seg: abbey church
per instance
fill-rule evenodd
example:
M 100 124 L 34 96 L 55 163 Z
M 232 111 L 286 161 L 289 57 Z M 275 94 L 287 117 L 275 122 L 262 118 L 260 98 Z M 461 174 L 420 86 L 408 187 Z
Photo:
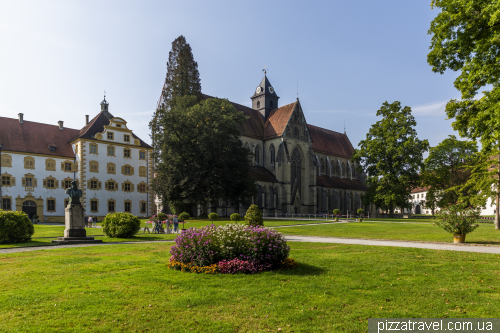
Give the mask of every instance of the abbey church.
M 283 106 L 279 106 L 279 97 L 265 75 L 251 98 L 252 108 L 233 103 L 235 107 L 249 118 L 241 129 L 243 144 L 253 152 L 251 159 L 251 175 L 258 185 L 258 195 L 252 199 L 253 203 L 259 206 L 264 214 L 309 214 L 332 213 L 332 209 L 340 209 L 343 214 L 356 212 L 358 208 L 364 208 L 366 213 L 369 207 L 362 207 L 361 196 L 366 190 L 364 175 L 356 172 L 356 168 L 351 162 L 354 149 L 346 134 L 337 132 L 307 124 L 299 99 L 292 103 Z M 223 216 L 229 215 L 235 212 L 244 213 L 247 207 L 234 207 L 229 203 L 220 201 L 202 211 L 214 211 Z M 212 97 L 204 94 L 204 98 Z

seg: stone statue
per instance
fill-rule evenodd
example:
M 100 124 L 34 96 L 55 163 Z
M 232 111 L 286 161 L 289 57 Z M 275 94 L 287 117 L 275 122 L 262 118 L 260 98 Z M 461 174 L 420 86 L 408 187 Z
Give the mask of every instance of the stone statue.
M 77 187 L 77 183 L 76 181 L 72 181 L 71 183 L 71 187 L 66 190 L 66 194 L 68 194 L 70 198 L 68 205 L 69 206 L 73 204 L 80 204 L 80 199 L 82 196 L 82 191 Z

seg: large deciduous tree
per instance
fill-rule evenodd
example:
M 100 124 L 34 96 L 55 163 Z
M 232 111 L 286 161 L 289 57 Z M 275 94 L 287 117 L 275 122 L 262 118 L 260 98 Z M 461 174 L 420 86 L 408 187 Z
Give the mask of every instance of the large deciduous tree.
M 419 172 L 423 165 L 423 153 L 428 150 L 428 140 L 419 140 L 415 129 L 416 123 L 409 106 L 402 108 L 400 102 L 396 101 L 391 104 L 385 102 L 377 112 L 377 116 L 383 116 L 382 120 L 377 121 L 370 129 L 365 140 L 360 141 L 359 148 L 354 151 L 353 161 L 357 163 L 359 171 L 363 171 L 368 175 L 367 182 L 368 189 L 363 198 L 363 202 L 366 206 L 370 201 L 379 207 L 389 210 L 392 217 L 395 207 L 409 208 L 410 191 L 419 184 Z
M 458 140 L 454 135 L 450 135 L 435 147 L 431 147 L 429 151 L 429 155 L 424 162 L 424 170 L 422 173 L 422 185 L 429 188 L 426 197 L 425 205 L 432 210 L 433 215 L 436 207 L 443 207 L 447 205 L 456 203 L 460 198 L 467 199 L 469 191 L 464 192 L 463 186 L 469 180 L 471 173 L 468 167 L 473 160 L 473 156 L 477 151 L 477 146 L 475 142 L 463 140 Z
M 461 136 L 480 141 L 481 149 L 477 156 L 475 168 L 472 169 L 472 179 L 474 183 L 467 184 L 477 194 L 472 200 L 478 202 L 486 202 L 489 197 L 496 202 L 495 228 L 500 229 L 499 221 L 500 187 L 500 88 L 499 84 L 500 74 L 499 58 L 500 54 L 500 2 L 489 0 L 432 0 L 432 6 L 441 10 L 431 24 L 429 31 L 432 37 L 428 61 L 434 72 L 443 73 L 448 69 L 460 72 L 453 85 L 461 92 L 461 100 L 451 100 L 446 107 L 446 112 L 449 118 L 455 118 L 452 126 Z M 479 89 L 488 88 L 479 95 Z
M 220 199 L 236 203 L 255 194 L 255 182 L 249 177 L 248 149 L 241 145 L 239 126 L 246 120 L 246 116 L 235 108 L 228 100 L 215 98 L 202 100 L 199 104 L 196 96 L 176 97 L 170 109 L 160 120 L 160 125 L 165 131 L 159 148 L 161 152 L 161 158 L 156 167 L 155 183 L 158 194 L 170 202 L 200 204 L 204 204 Z

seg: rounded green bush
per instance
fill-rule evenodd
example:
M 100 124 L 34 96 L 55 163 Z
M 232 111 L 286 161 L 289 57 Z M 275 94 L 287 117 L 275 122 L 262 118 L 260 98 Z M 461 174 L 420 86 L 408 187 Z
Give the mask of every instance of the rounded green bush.
M 157 216 L 157 217 L 159 221 L 165 221 L 167 219 L 167 215 L 165 213 L 161 212 L 162 213 L 158 213 Z
M 340 210 L 339 209 L 335 209 L 332 211 L 333 215 L 339 215 L 340 214 Z
M 247 211 L 245 216 L 245 220 L 246 220 L 248 225 L 253 226 L 262 226 L 264 225 L 263 220 L 262 213 L 258 207 L 257 205 L 251 205 Z
M 140 229 L 140 220 L 135 216 L 129 213 L 116 213 L 112 214 L 108 214 L 102 223 L 102 226 L 104 234 L 110 237 L 119 237 L 124 238 L 131 237 L 138 233 Z
M 9 244 L 14 243 L 27 242 L 31 241 L 31 238 L 34 233 L 34 228 L 32 223 L 24 212 L 16 211 L 6 211 L 0 210 L 0 244 Z
M 231 221 L 237 222 L 242 220 L 242 218 L 240 214 L 238 213 L 232 213 L 230 217 Z
M 208 217 L 212 222 L 218 219 L 218 214 L 214 212 L 213 212 L 209 214 Z
M 190 214 L 186 212 L 181 213 L 178 217 L 178 220 L 181 222 L 183 222 L 190 219 Z
M 359 208 L 357 211 L 358 214 L 364 214 L 365 211 L 363 210 L 365 209 Z

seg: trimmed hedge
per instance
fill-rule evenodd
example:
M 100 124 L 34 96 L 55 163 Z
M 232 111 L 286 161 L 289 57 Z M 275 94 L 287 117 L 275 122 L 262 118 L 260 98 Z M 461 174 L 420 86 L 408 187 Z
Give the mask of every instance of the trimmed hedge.
M 31 241 L 31 238 L 34 233 L 34 228 L 32 223 L 24 212 L 18 211 L 6 211 L 0 210 L 0 244 L 7 244 L 16 243 L 27 242 Z
M 184 222 L 190 219 L 190 217 L 189 213 L 185 212 L 181 213 L 178 217 L 178 219 L 180 222 Z
M 230 220 L 236 222 L 243 220 L 242 219 L 242 218 L 240 214 L 238 213 L 233 213 L 232 215 L 231 213 Z
M 135 216 L 129 213 L 115 213 L 113 214 L 108 214 L 105 218 L 101 225 L 103 229 L 104 234 L 110 237 L 117 237 L 126 238 L 131 237 L 138 233 L 140 229 L 140 220 Z
M 208 217 L 212 222 L 218 220 L 218 214 L 214 212 L 213 212 L 209 214 L 208 213 Z
M 262 226 L 264 225 L 263 220 L 262 213 L 258 207 L 257 205 L 251 205 L 248 209 L 245 216 L 245 220 L 246 220 L 248 225 L 253 226 Z

